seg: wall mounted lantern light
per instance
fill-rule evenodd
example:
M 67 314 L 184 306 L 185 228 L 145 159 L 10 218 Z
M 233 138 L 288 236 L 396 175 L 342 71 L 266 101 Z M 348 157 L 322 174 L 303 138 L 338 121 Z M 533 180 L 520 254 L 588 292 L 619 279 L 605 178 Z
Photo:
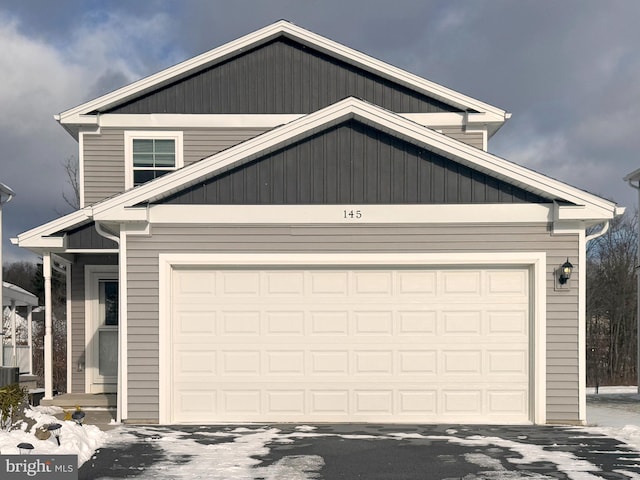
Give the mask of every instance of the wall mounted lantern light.
M 566 287 L 568 282 L 571 277 L 573 269 L 573 265 L 570 263 L 568 258 L 560 267 L 557 271 L 557 281 L 560 287 Z

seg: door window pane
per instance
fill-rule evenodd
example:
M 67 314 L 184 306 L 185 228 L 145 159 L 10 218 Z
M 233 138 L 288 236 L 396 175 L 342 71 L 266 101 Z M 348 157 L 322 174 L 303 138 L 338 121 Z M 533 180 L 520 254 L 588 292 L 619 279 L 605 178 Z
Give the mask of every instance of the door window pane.
M 114 280 L 99 281 L 99 310 L 101 325 L 114 326 L 118 326 L 118 282 Z
M 115 330 L 102 330 L 98 332 L 99 350 L 99 375 L 104 376 L 117 376 L 118 336 L 118 332 Z

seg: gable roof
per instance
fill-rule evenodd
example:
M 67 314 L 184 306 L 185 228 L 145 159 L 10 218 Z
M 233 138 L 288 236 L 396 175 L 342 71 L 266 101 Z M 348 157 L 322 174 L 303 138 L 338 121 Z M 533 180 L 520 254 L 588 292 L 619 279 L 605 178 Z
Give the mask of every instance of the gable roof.
M 239 162 L 227 171 L 205 180 L 161 200 L 153 204 L 196 205 L 432 205 L 522 203 L 550 203 L 546 199 L 463 165 L 458 162 L 354 119 L 350 119 L 247 162 Z
M 2 282 L 2 294 L 0 297 L 0 303 L 2 303 L 2 307 L 10 305 L 14 301 L 16 306 L 38 306 L 38 297 L 32 293 L 14 284 L 6 282 Z
M 428 96 L 462 111 L 479 112 L 486 115 L 487 122 L 497 124 L 496 130 L 510 115 L 505 111 L 410 73 L 297 26 L 287 21 L 282 20 L 273 24 L 143 79 L 61 113 L 55 117 L 66 128 L 73 133 L 72 125 L 91 124 L 96 112 L 109 110 L 159 89 L 169 84 L 227 60 L 247 50 L 264 44 L 278 37 L 283 36 L 309 46 L 321 52 L 417 92 Z
M 226 171 L 239 164 L 248 162 L 332 126 L 354 119 L 458 162 L 552 201 L 558 200 L 578 205 L 590 205 L 602 209 L 603 213 L 613 211 L 616 204 L 471 146 L 409 120 L 393 112 L 355 98 L 348 98 L 335 104 L 267 132 L 198 162 L 92 206 L 94 215 L 119 207 L 128 207 L 147 202 L 153 203 L 197 183 Z
M 188 166 L 83 209 L 19 235 L 18 243 L 29 247 L 30 240 L 49 236 L 90 221 L 125 222 L 141 219 L 137 212 L 146 210 L 138 207 L 159 201 L 218 175 L 341 123 L 353 119 L 461 164 L 553 202 L 569 203 L 566 214 L 558 219 L 602 221 L 610 219 L 620 213 L 620 209 L 612 202 L 471 146 L 409 120 L 397 114 L 355 98 L 349 98 L 259 135 Z

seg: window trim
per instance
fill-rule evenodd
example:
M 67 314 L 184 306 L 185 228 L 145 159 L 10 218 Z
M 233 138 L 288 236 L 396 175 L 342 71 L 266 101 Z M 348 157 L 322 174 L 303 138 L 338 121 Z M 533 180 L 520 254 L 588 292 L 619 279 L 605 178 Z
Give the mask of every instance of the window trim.
M 124 131 L 125 167 L 125 191 L 134 187 L 134 182 L 133 147 L 133 140 L 138 139 L 173 139 L 175 142 L 176 151 L 175 153 L 176 165 L 173 170 L 178 170 L 184 166 L 183 149 L 183 131 L 133 131 Z M 164 168 L 161 170 L 171 170 L 170 168 Z

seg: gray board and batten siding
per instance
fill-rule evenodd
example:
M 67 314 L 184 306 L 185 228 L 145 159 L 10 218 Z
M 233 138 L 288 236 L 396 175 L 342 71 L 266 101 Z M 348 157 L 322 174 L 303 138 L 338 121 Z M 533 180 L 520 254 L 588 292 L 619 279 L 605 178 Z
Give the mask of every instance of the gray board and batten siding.
M 578 234 L 552 234 L 548 223 L 526 224 L 387 226 L 302 226 L 290 225 L 263 227 L 239 226 L 153 225 L 149 237 L 130 236 L 127 241 L 128 331 L 128 421 L 158 420 L 159 416 L 159 278 L 159 253 L 204 253 L 369 252 L 389 253 L 394 252 L 545 252 L 547 256 L 546 320 L 547 324 L 547 422 L 575 422 L 579 420 L 578 288 L 555 292 L 552 270 L 568 258 L 578 258 L 579 240 Z M 572 260 L 577 271 L 582 267 Z
M 549 200 L 500 180 L 354 120 L 349 120 L 244 164 L 222 173 L 158 202 L 165 204 L 233 204 L 238 205 L 277 204 L 301 205 L 316 204 L 430 204 L 550 203 Z
M 110 240 L 98 234 L 95 228 L 95 222 L 91 222 L 66 232 L 67 240 L 66 245 L 68 249 L 88 249 L 92 250 L 113 249 L 119 249 L 118 245 L 112 240 Z
M 265 44 L 246 50 L 177 80 L 115 107 L 105 109 L 100 113 L 139 114 L 163 113 L 182 114 L 307 114 L 328 106 L 347 97 L 356 97 L 398 113 L 460 112 L 461 110 L 422 93 L 304 45 L 283 35 Z
M 120 128 L 102 128 L 99 134 L 87 134 L 83 136 L 83 170 L 85 205 L 90 205 L 122 192 L 125 188 L 124 129 Z M 254 137 L 264 132 L 265 128 L 199 128 L 177 129 L 157 129 L 161 130 L 183 130 L 183 150 L 184 165 L 186 166 Z M 460 127 L 446 129 L 446 134 L 456 139 L 481 149 L 482 145 L 482 134 L 474 131 L 466 132 Z

